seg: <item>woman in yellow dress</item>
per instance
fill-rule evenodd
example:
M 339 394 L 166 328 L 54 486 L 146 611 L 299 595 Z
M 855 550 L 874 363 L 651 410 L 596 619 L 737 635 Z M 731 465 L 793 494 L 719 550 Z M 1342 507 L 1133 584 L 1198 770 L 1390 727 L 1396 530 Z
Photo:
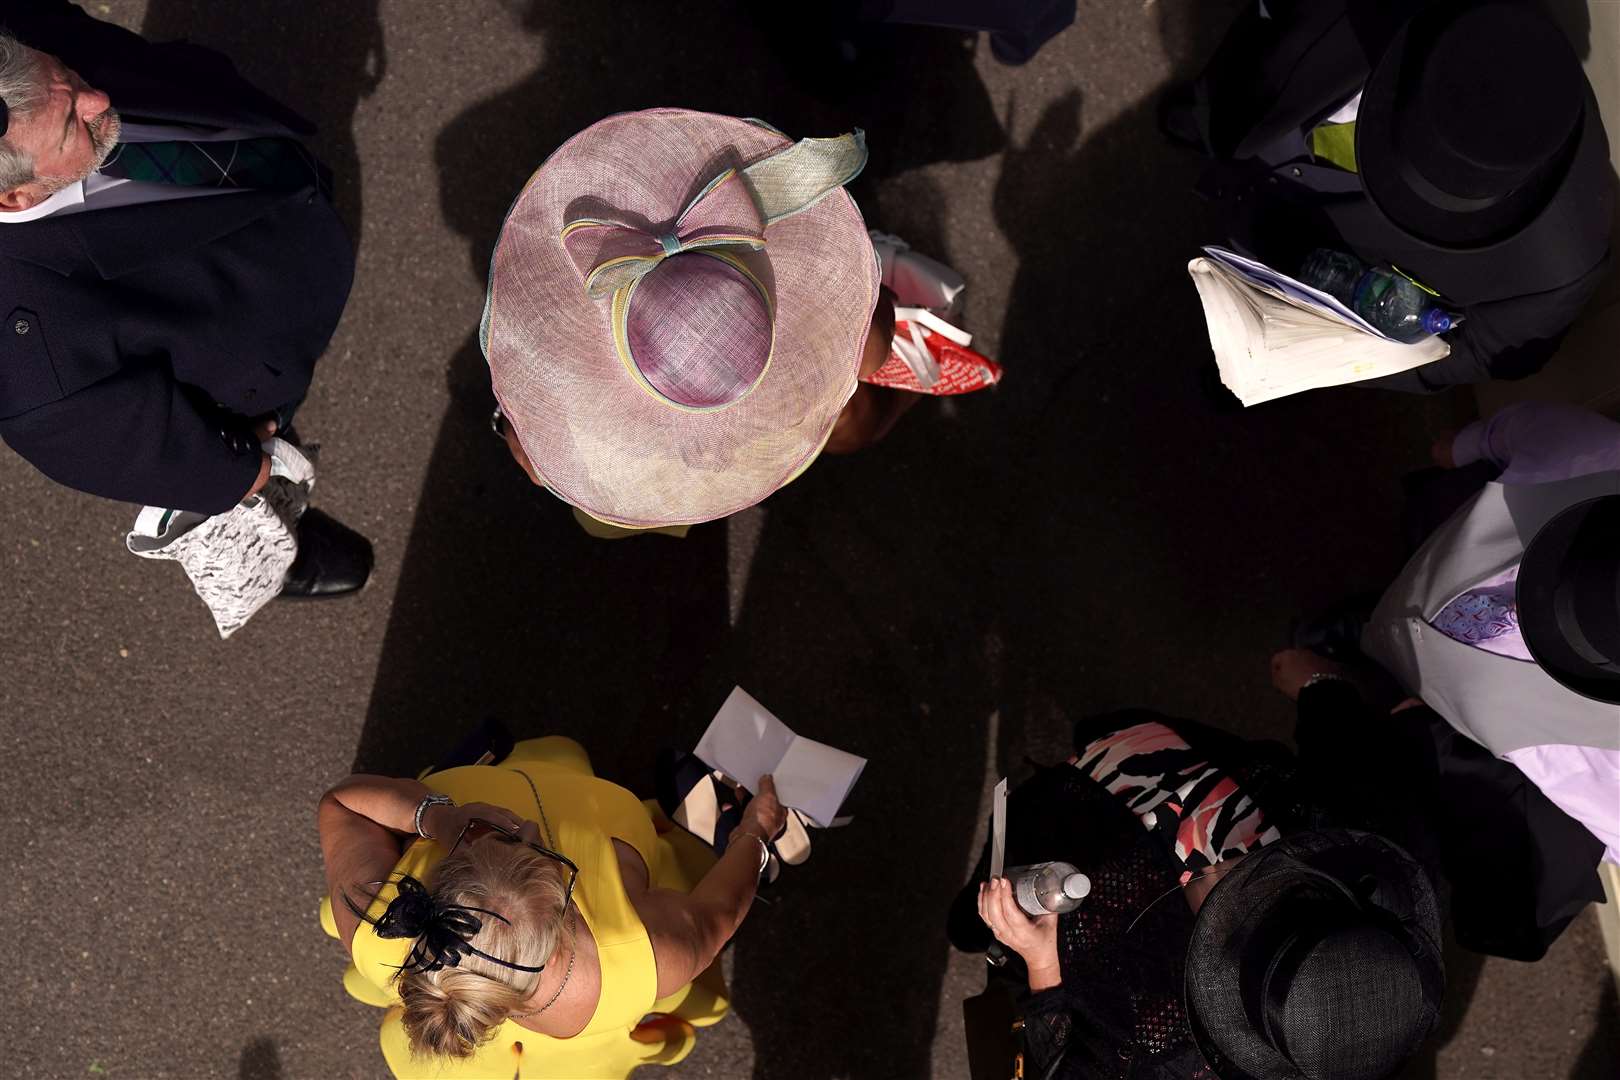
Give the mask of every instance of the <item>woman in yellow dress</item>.
M 525 740 L 499 765 L 457 767 L 412 780 L 355 774 L 324 794 L 317 813 L 329 894 L 321 906 L 322 924 L 351 954 L 344 987 L 361 1001 L 387 1008 L 381 1031 L 382 1051 L 395 1077 L 624 1079 L 639 1064 L 675 1064 L 691 1050 L 697 1027 L 718 1022 L 729 1007 L 717 957 L 749 911 L 767 849 L 785 817 L 767 776 L 720 857 L 621 787 L 594 777 L 584 748 L 563 737 Z

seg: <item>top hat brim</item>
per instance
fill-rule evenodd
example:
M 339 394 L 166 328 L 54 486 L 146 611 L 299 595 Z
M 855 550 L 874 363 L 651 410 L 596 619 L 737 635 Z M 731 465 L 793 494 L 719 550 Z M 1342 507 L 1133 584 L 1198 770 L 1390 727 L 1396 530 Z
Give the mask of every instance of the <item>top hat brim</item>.
M 880 291 L 879 267 L 861 213 L 841 187 L 801 211 L 766 225 L 764 250 L 739 255 L 772 298 L 775 322 L 772 362 L 752 392 L 728 408 L 700 412 L 670 407 L 631 378 L 614 343 L 610 301 L 591 299 L 560 238 L 566 221 L 589 216 L 631 224 L 654 236 L 667 229 L 704 185 L 727 167 L 744 167 L 793 145 L 786 136 L 757 122 L 688 110 L 656 109 L 610 116 L 568 140 L 533 175 L 508 213 L 492 258 L 482 341 L 497 398 L 543 483 L 566 502 L 603 521 L 633 528 L 689 524 L 721 518 L 755 504 L 797 476 L 820 453 L 842 408 L 854 393 L 862 350 Z
M 1558 595 L 1563 577 L 1563 566 L 1584 524 L 1601 508 L 1611 508 L 1617 494 L 1578 502 L 1557 514 L 1537 532 L 1525 549 L 1515 589 L 1520 631 L 1527 649 L 1540 667 L 1557 682 L 1576 693 L 1605 703 L 1620 704 L 1620 673 L 1605 669 L 1572 647 L 1558 613 Z
M 1408 233 L 1437 246 L 1464 250 L 1489 246 L 1528 227 L 1555 201 L 1580 196 L 1584 184 L 1600 190 L 1607 181 L 1607 142 L 1590 84 L 1584 81 L 1584 112 L 1573 137 L 1534 179 L 1488 204 L 1472 208 L 1435 187 L 1420 175 L 1398 144 L 1397 101 L 1403 69 L 1413 51 L 1413 24 L 1410 20 L 1395 33 L 1364 85 L 1355 131 L 1357 169 L 1368 198 L 1386 218 Z
M 1353 830 L 1325 829 L 1293 834 L 1247 856 L 1213 888 L 1200 908 L 1186 952 L 1184 995 L 1188 1025 L 1202 1056 L 1222 1080 L 1308 1080 L 1303 1073 L 1256 1029 L 1245 1007 L 1241 979 L 1244 955 L 1257 930 L 1271 919 L 1281 917 L 1318 879 L 1313 871 L 1337 877 L 1370 875 L 1379 885 L 1370 902 L 1406 926 L 1414 947 L 1414 956 L 1424 974 L 1425 1035 L 1437 1020 L 1443 982 L 1439 904 L 1426 872 L 1411 856 L 1385 838 Z

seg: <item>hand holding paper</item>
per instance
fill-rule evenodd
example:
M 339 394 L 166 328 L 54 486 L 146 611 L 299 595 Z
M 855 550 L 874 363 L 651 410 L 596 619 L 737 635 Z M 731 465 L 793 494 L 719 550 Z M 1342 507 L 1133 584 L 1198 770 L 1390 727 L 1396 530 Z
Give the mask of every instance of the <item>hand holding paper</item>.
M 741 688 L 734 689 L 695 748 L 695 755 L 711 767 L 720 770 L 752 791 L 757 791 L 761 775 L 772 774 L 781 804 L 800 810 L 819 826 L 830 826 L 867 760 L 796 734 Z

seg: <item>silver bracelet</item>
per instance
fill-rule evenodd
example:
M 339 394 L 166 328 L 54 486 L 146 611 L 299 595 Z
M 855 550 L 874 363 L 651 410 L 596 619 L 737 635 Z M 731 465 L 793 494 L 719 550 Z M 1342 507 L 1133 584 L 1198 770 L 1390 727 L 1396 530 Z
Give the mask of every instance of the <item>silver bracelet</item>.
M 1331 681 L 1349 683 L 1349 679 L 1343 675 L 1335 672 L 1315 672 L 1302 685 L 1301 689 L 1308 688 L 1322 682 Z
M 416 807 L 414 815 L 414 830 L 419 837 L 425 839 L 436 839 L 423 832 L 422 821 L 424 813 L 429 807 L 437 805 L 455 805 L 453 799 L 446 795 L 435 793 L 430 793 L 422 799 Z
M 756 840 L 760 845 L 761 855 L 757 873 L 763 873 L 769 861 L 769 848 L 767 842 L 758 834 L 742 830 L 736 830 L 730 836 L 742 835 Z M 728 837 L 728 851 L 731 842 Z

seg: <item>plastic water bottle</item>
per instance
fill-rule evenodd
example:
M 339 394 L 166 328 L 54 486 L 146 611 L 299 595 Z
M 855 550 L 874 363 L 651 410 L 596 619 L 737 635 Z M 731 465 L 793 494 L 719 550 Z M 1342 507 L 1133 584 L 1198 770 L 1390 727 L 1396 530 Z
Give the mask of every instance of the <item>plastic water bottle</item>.
M 1348 306 L 1352 305 L 1356 286 L 1368 268 L 1362 260 L 1352 254 L 1325 248 L 1316 248 L 1306 259 L 1301 267 L 1300 278 L 1307 284 L 1332 296 Z
M 1351 307 L 1367 322 L 1391 338 L 1406 343 L 1414 343 L 1429 335 L 1443 333 L 1453 328 L 1457 321 L 1454 316 L 1432 303 L 1432 296 L 1407 277 L 1391 269 L 1376 266 L 1364 273 L 1356 286 Z
M 1050 861 L 1028 866 L 1009 869 L 1006 874 L 1020 908 L 1033 917 L 1049 914 L 1059 914 L 1074 910 L 1091 890 L 1090 879 L 1066 862 Z
M 1434 304 L 1432 296 L 1409 278 L 1389 267 L 1369 266 L 1352 254 L 1320 247 L 1310 253 L 1300 269 L 1301 280 L 1341 301 L 1382 333 L 1402 343 L 1414 343 L 1426 336 L 1450 331 L 1458 321 L 1457 317 Z

